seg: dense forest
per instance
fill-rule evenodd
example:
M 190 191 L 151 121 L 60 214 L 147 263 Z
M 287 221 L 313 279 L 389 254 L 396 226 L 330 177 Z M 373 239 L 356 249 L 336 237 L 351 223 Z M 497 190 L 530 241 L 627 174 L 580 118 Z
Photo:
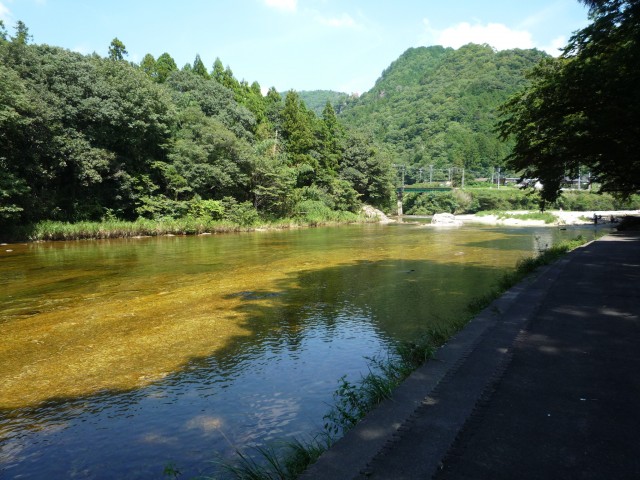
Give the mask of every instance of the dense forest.
M 487 45 L 469 44 L 456 50 L 439 46 L 410 48 L 386 69 L 371 90 L 363 95 L 355 102 L 349 102 L 339 117 L 347 126 L 370 132 L 376 140 L 386 145 L 395 162 L 415 167 L 464 168 L 486 174 L 491 168 L 502 166 L 505 157 L 510 153 L 511 143 L 500 141 L 495 131 L 499 106 L 527 84 L 525 73 L 548 55 L 536 49 L 496 51 Z
M 511 143 L 500 141 L 496 132 L 497 107 L 528 84 L 524 73 L 548 55 L 536 50 L 514 50 L 498 52 L 486 45 L 467 45 L 457 50 L 440 47 L 410 48 L 386 69 L 371 90 L 360 97 L 328 91 L 278 93 L 273 87 L 265 95 L 259 83 L 236 79 L 231 69 L 217 58 L 209 70 L 197 54 L 193 62 L 179 68 L 168 52 L 156 58 L 149 54 L 138 64 L 127 61 L 126 45 L 116 38 L 111 43 L 108 56 L 84 55 L 53 46 L 32 44 L 27 26 L 18 22 L 11 36 L 0 22 L 0 226 L 23 225 L 51 219 L 72 222 L 113 218 L 129 220 L 198 217 L 248 223 L 260 219 L 291 218 L 309 212 L 358 211 L 363 202 L 385 209 L 392 205 L 398 165 L 411 167 L 462 168 L 481 176 L 502 163 L 511 151 Z
M 328 101 L 331 104 L 337 114 L 339 115 L 349 102 L 353 102 L 357 100 L 358 96 L 355 94 L 350 94 L 328 90 L 313 90 L 311 91 L 299 91 L 298 94 L 309 110 L 311 110 L 318 115 L 320 116 Z
M 197 54 L 193 63 L 179 69 L 168 52 L 157 58 L 147 54 L 139 65 L 128 62 L 126 47 L 118 38 L 112 41 L 107 58 L 83 55 L 53 46 L 31 44 L 28 27 L 19 21 L 11 37 L 0 23 L 0 227 L 46 220 L 77 221 L 85 220 L 183 217 L 188 215 L 247 220 L 257 218 L 291 217 L 314 209 L 356 211 L 363 202 L 384 207 L 392 198 L 394 174 L 389 157 L 377 149 L 369 137 L 344 130 L 329 102 L 319 116 L 308 109 L 295 91 L 288 92 L 284 98 L 273 88 L 264 96 L 259 84 L 236 80 L 230 68 L 217 59 L 209 71 Z

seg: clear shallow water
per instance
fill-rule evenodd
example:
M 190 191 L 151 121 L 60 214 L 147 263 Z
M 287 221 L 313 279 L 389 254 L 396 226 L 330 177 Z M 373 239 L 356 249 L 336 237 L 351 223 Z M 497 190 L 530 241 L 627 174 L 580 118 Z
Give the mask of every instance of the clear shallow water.
M 1 246 L 0 253 L 0 478 L 159 478 L 166 463 L 173 461 L 186 477 L 217 472 L 213 460 L 230 456 L 235 449 L 318 432 L 341 375 L 356 379 L 366 370 L 366 357 L 381 353 L 394 341 L 412 338 L 429 327 L 461 316 L 468 301 L 487 292 L 507 267 L 562 237 L 593 234 L 591 229 L 562 231 L 555 228 L 481 228 L 432 229 L 414 225 L 368 225 L 217 236 L 152 238 Z

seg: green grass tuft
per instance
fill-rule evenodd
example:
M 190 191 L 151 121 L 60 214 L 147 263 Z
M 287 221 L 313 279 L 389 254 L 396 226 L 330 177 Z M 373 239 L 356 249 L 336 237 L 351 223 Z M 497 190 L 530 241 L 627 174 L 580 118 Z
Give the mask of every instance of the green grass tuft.
M 1 236 L 3 241 L 53 241 L 126 238 L 149 236 L 214 234 L 253 231 L 257 229 L 285 229 L 303 226 L 315 226 L 339 224 L 372 222 L 369 218 L 349 212 L 334 211 L 327 208 L 317 210 L 289 219 L 264 220 L 260 223 L 250 225 L 237 223 L 227 220 L 216 220 L 209 218 L 184 217 L 179 219 L 167 218 L 153 220 L 142 218 L 132 221 L 108 219 L 98 222 L 79 222 L 73 223 L 54 221 L 43 221 L 33 225 L 17 227 Z
M 274 446 L 260 447 L 254 447 L 251 455 L 236 450 L 237 459 L 236 463 L 222 462 L 222 467 L 237 480 L 295 480 L 308 466 L 316 461 L 324 451 L 330 448 L 333 443 L 333 439 L 324 433 L 305 442 L 295 439 L 281 444 L 279 449 Z
M 537 220 L 544 221 L 545 224 L 553 224 L 557 222 L 558 218 L 550 212 L 535 212 L 521 213 L 519 214 L 496 210 L 488 210 L 477 212 L 476 215 L 481 217 L 484 216 L 495 215 L 499 219 L 504 219 L 533 220 Z
M 333 436 L 340 436 L 352 428 L 371 410 L 385 399 L 390 398 L 395 388 L 417 368 L 433 356 L 434 351 L 448 338 L 450 332 L 434 330 L 427 333 L 415 342 L 403 342 L 396 345 L 386 356 L 369 358 L 368 374 L 362 376 L 358 382 L 350 382 L 344 375 L 339 381 L 339 386 L 333 396 L 334 404 L 324 418 L 325 422 L 324 427 L 326 432 Z

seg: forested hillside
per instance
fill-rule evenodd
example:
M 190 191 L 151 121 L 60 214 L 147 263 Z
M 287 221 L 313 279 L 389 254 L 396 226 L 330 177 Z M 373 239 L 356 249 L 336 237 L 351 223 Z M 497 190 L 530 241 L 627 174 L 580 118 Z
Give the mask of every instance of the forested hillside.
M 299 91 L 298 93 L 302 101 L 304 102 L 308 109 L 319 115 L 321 115 L 328 101 L 338 114 L 345 108 L 348 102 L 354 101 L 356 97 L 348 94 L 329 90 L 313 90 L 311 91 Z
M 328 103 L 318 118 L 292 90 L 283 98 L 273 88 L 263 97 L 259 84 L 240 81 L 218 59 L 209 70 L 197 54 L 193 63 L 179 69 L 168 52 L 157 58 L 147 54 L 139 65 L 128 62 L 125 44 L 114 38 L 107 57 L 81 55 L 58 47 L 31 44 L 28 28 L 20 21 L 11 37 L 0 21 L 0 227 L 49 220 L 78 221 L 83 220 L 153 218 L 196 216 L 247 221 L 257 218 L 293 217 L 302 212 L 334 210 L 356 211 L 363 202 L 383 206 L 392 199 L 393 177 L 390 159 L 381 154 L 366 136 L 346 133 L 338 121 L 334 110 Z
M 435 168 L 459 167 L 478 171 L 487 171 L 501 165 L 511 148 L 511 144 L 501 142 L 495 132 L 498 106 L 526 85 L 525 72 L 548 55 L 537 50 L 513 50 L 497 52 L 487 45 L 468 44 L 457 50 L 435 46 L 409 49 L 385 70 L 373 88 L 343 110 L 340 117 L 349 127 L 370 131 L 376 139 L 386 145 L 397 163 L 427 167 L 432 164 Z
M 178 68 L 170 54 L 146 55 L 138 65 L 127 61 L 126 46 L 116 38 L 111 42 L 108 58 L 83 55 L 53 46 L 31 44 L 28 28 L 20 21 L 11 37 L 0 21 L 0 226 L 21 225 L 46 220 L 79 221 L 83 220 L 200 217 L 238 221 L 290 217 L 313 211 L 357 211 L 363 201 L 381 207 L 391 205 L 396 172 L 391 163 L 436 168 L 458 167 L 480 172 L 502 164 L 512 145 L 500 142 L 495 131 L 498 106 L 527 84 L 524 72 L 547 55 L 535 50 L 494 51 L 491 47 L 470 44 L 459 49 L 429 47 L 411 48 L 387 68 L 371 90 L 359 98 L 329 91 L 280 94 L 273 88 L 264 96 L 258 83 L 237 80 L 218 58 L 209 70 L 197 54 L 192 64 Z

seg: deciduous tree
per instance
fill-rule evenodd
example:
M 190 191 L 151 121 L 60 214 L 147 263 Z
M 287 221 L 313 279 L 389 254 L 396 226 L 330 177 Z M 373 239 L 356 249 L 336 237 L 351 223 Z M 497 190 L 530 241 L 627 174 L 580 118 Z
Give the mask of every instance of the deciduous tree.
M 539 179 L 544 186 L 542 193 L 543 200 L 550 201 L 558 197 L 564 178 L 577 176 L 581 172 L 590 170 L 592 179 L 602 184 L 602 190 L 626 196 L 640 191 L 640 69 L 640 2 L 636 0 L 583 0 L 590 8 L 591 24 L 575 34 L 559 59 L 547 60 L 537 67 L 531 75 L 532 85 L 501 107 L 504 117 L 499 127 L 502 137 L 515 139 L 515 147 L 508 161 L 511 167 L 520 171 L 524 177 Z

